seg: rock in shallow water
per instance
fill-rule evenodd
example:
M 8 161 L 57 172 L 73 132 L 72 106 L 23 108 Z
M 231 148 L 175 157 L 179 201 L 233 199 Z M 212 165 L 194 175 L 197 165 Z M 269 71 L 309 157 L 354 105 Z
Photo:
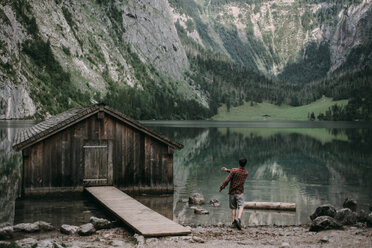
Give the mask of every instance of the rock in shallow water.
M 79 228 L 80 227 L 71 225 L 63 224 L 60 229 L 60 232 L 64 234 L 70 235 L 75 234 L 78 230 Z
M 205 199 L 202 194 L 198 193 L 194 193 L 189 196 L 189 204 L 200 205 L 201 205 L 205 203 Z
M 12 226 L 5 226 L 7 227 L 0 228 L 0 240 L 7 239 L 8 239 L 12 238 L 13 234 L 14 231 Z
M 349 208 L 351 211 L 356 212 L 357 208 L 357 201 L 355 200 L 346 198 L 343 204 L 343 208 Z
M 218 200 L 216 199 L 211 199 L 210 201 L 210 205 L 215 207 L 220 206 L 220 204 Z
M 317 207 L 313 214 L 310 217 L 310 219 L 313 220 L 320 216 L 328 216 L 333 218 L 334 217 L 336 213 L 336 210 L 332 205 L 328 204 L 324 204 L 326 205 L 322 205 L 318 207 Z
M 14 231 L 17 232 L 26 232 L 28 233 L 40 231 L 39 225 L 38 225 L 34 223 L 21 223 L 14 226 L 13 227 Z
M 352 212 L 353 211 L 348 208 L 345 208 L 341 209 L 336 212 L 335 219 L 341 223 L 341 224 L 346 225 L 352 225 L 356 224 L 357 220 L 357 216 L 356 213 Z
M 100 229 L 107 229 L 111 228 L 112 224 L 109 220 L 101 218 L 98 218 L 93 216 L 91 217 L 90 218 L 90 223 L 92 223 L 94 225 L 95 229 L 99 230 Z
M 200 208 L 196 208 L 195 210 L 194 208 L 194 213 L 197 214 L 209 214 L 209 211 L 205 209 Z
M 88 224 L 81 225 L 78 230 L 78 234 L 82 236 L 88 236 L 94 234 L 96 231 L 92 223 L 88 223 Z
M 319 216 L 312 221 L 309 231 L 313 231 L 317 232 L 323 230 L 337 229 L 341 229 L 343 228 L 341 224 L 333 218 L 329 216 Z

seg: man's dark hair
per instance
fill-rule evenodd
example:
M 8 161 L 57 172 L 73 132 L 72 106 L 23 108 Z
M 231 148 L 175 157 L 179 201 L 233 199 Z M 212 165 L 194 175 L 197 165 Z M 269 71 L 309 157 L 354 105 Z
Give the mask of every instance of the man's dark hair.
M 245 167 L 246 163 L 247 163 L 247 159 L 243 157 L 239 159 L 239 165 L 243 167 Z

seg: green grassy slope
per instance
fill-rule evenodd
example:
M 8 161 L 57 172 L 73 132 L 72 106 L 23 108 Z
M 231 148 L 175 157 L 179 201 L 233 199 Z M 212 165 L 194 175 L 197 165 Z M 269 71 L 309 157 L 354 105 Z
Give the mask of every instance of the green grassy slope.
M 295 107 L 287 105 L 283 105 L 279 106 L 271 104 L 266 102 L 260 103 L 255 103 L 251 107 L 249 102 L 237 107 L 231 107 L 228 113 L 226 105 L 221 106 L 218 110 L 218 114 L 212 117 L 213 120 L 248 121 L 269 120 L 279 121 L 292 120 L 297 120 L 301 121 L 308 120 L 308 113 L 314 112 L 316 117 L 320 112 L 325 112 L 330 107 L 335 104 L 341 105 L 343 106 L 347 104 L 347 100 L 334 101 L 330 98 L 323 98 L 312 103 L 307 105 Z M 270 115 L 271 117 L 266 118 L 262 115 Z

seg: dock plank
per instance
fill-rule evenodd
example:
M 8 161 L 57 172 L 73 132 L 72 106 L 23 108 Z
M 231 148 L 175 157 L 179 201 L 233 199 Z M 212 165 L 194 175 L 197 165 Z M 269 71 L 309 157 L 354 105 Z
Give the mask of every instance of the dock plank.
M 99 187 L 87 187 L 86 190 L 106 208 L 121 220 L 137 232 L 146 237 L 181 235 L 186 235 L 191 233 L 190 230 L 154 211 L 113 186 L 101 186 Z

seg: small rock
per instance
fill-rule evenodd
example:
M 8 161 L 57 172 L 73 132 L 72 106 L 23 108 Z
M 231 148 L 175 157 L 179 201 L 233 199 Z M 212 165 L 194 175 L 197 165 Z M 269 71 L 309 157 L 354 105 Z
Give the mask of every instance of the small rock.
M 201 238 L 196 236 L 192 236 L 192 241 L 196 242 L 197 243 L 205 243 L 205 240 Z
M 198 193 L 194 193 L 189 196 L 189 204 L 199 205 L 203 205 L 205 202 L 205 200 L 202 194 Z
M 133 237 L 137 240 L 138 245 L 144 245 L 145 241 L 144 236 L 137 234 L 136 233 Z
M 370 213 L 367 218 L 366 220 L 367 226 L 368 227 L 372 227 L 372 213 Z
M 37 247 L 40 248 L 56 248 L 58 247 L 53 245 L 56 245 L 50 240 L 42 240 L 38 242 Z
M 320 239 L 319 242 L 320 243 L 328 243 L 329 242 L 329 238 L 328 237 L 324 237 Z
M 92 223 L 88 223 L 88 224 L 81 225 L 78 229 L 78 234 L 81 236 L 88 236 L 94 234 L 96 231 Z
M 341 223 L 341 224 L 346 225 L 352 225 L 356 224 L 357 220 L 357 215 L 348 208 L 345 208 L 341 209 L 336 212 L 335 219 Z
M 9 239 L 13 237 L 13 235 L 14 231 L 12 226 L 5 226 L 7 227 L 0 228 L 0 239 Z
M 17 232 L 25 232 L 29 233 L 36 232 L 40 231 L 40 226 L 34 223 L 21 223 L 14 226 L 13 227 L 14 231 Z
M 286 242 L 283 242 L 280 246 L 280 248 L 286 248 L 290 247 L 290 244 Z
M 342 229 L 342 225 L 337 221 L 333 218 L 328 216 L 319 216 L 312 221 L 309 231 L 315 231 L 315 232 L 323 230 L 336 229 Z
M 28 247 L 35 246 L 36 243 L 37 245 L 37 240 L 33 238 L 26 238 L 24 239 L 15 241 L 17 242 L 15 243 L 19 246 L 24 247 Z
M 60 229 L 60 232 L 64 234 L 70 235 L 75 234 L 78 230 L 79 228 L 80 227 L 71 225 L 63 224 Z
M 220 204 L 218 200 L 216 199 L 211 199 L 210 201 L 210 205 L 214 207 L 216 207 L 220 206 Z
M 111 224 L 112 225 L 110 221 L 106 219 L 100 218 L 98 218 L 93 216 L 91 217 L 90 218 L 90 223 L 92 223 L 93 224 L 95 229 L 97 230 L 102 229 L 107 229 L 111 228 Z
M 366 222 L 368 215 L 369 214 L 365 211 L 363 210 L 359 210 L 361 211 L 358 211 L 356 215 L 357 215 L 357 221 L 360 222 Z
M 197 214 L 201 214 L 199 215 L 204 214 L 209 214 L 209 211 L 205 209 L 200 208 L 196 208 L 195 210 L 194 208 L 194 213 Z
M 149 238 L 147 239 L 146 240 L 146 244 L 155 243 L 159 241 L 159 239 L 157 238 Z
M 351 211 L 356 212 L 357 208 L 357 201 L 355 200 L 346 198 L 343 204 L 343 208 L 349 208 Z
M 328 204 L 324 204 L 326 205 L 322 205 L 316 208 L 315 212 L 310 216 L 310 219 L 313 220 L 320 216 L 328 216 L 333 218 L 334 217 L 336 213 L 336 210 L 332 205 Z
M 38 225 L 40 230 L 43 231 L 50 231 L 54 230 L 54 228 L 51 224 L 44 221 L 38 221 L 33 223 L 36 225 Z

